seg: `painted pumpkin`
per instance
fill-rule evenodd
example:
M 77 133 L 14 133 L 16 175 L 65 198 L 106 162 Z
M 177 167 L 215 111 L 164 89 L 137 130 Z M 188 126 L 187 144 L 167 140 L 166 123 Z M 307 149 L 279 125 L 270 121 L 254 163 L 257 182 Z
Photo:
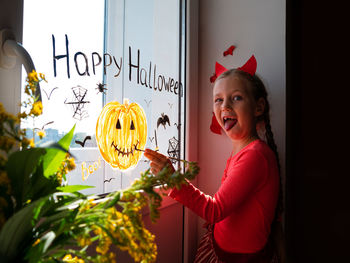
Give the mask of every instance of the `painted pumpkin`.
M 129 99 L 124 99 L 124 104 L 120 104 L 119 102 L 111 102 L 105 105 L 97 121 L 96 130 L 96 139 L 101 154 L 106 162 L 110 164 L 113 168 L 117 168 L 123 170 L 136 166 L 143 153 L 139 150 L 144 150 L 147 138 L 147 124 L 145 112 L 139 104 L 135 103 L 129 103 Z

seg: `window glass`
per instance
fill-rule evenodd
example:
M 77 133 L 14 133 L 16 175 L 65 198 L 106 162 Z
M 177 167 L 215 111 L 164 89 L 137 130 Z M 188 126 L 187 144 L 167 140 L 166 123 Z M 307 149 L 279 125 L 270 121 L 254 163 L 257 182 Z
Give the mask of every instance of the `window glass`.
M 150 166 L 143 156 L 136 167 L 123 172 L 112 168 L 104 160 L 97 147 L 95 133 L 97 119 L 104 105 L 112 101 L 123 103 L 125 98 L 137 103 L 145 110 L 147 121 L 147 140 L 146 147 L 157 149 L 162 153 L 178 159 L 183 158 L 185 115 L 184 100 L 185 96 L 184 73 L 184 47 L 183 12 L 180 8 L 180 2 L 176 0 L 76 0 L 72 1 L 64 0 L 24 0 L 24 21 L 23 44 L 32 57 L 37 71 L 45 74 L 48 82 L 41 82 L 44 113 L 34 124 L 29 120 L 21 125 L 28 128 L 29 135 L 33 133 L 33 128 L 40 128 L 44 127 L 47 135 L 42 141 L 57 141 L 76 124 L 75 133 L 70 149 L 76 158 L 77 167 L 67 178 L 69 184 L 81 184 L 94 185 L 96 188 L 84 190 L 84 193 L 105 193 L 129 186 L 139 175 Z M 179 164 L 173 159 L 174 165 Z
M 44 140 L 57 140 L 72 128 L 76 123 L 76 139 L 82 142 L 86 135 L 93 137 L 97 117 L 102 107 L 102 94 L 96 90 L 97 84 L 103 82 L 102 66 L 92 66 L 92 53 L 103 54 L 104 18 L 104 0 L 62 0 L 58 1 L 48 0 L 24 0 L 23 45 L 31 55 L 38 72 L 44 73 L 48 82 L 42 82 L 41 87 L 44 110 L 43 115 L 36 121 L 35 126 L 40 127 L 45 126 L 47 135 Z M 85 147 L 97 146 L 93 138 L 85 143 Z M 82 147 L 74 141 L 71 146 L 75 148 Z M 29 122 L 21 125 L 31 127 L 33 123 Z
M 183 157 L 184 107 L 185 90 L 183 73 L 183 57 L 181 46 L 183 37 L 180 25 L 182 14 L 180 10 L 180 2 L 173 0 L 129 0 L 127 1 L 108 1 L 108 12 L 106 26 L 106 50 L 116 56 L 122 65 L 121 75 L 115 78 L 116 68 L 110 67 L 106 76 L 106 85 L 113 88 L 111 92 L 107 93 L 107 102 L 127 98 L 140 104 L 146 112 L 148 127 L 148 140 L 146 146 L 152 149 L 158 148 L 161 153 L 178 158 Z M 133 180 L 139 176 L 139 172 L 150 167 L 146 159 L 142 158 L 137 167 L 132 170 L 122 173 L 122 187 L 127 187 Z M 112 182 L 105 187 L 110 189 L 114 187 Z
M 32 57 L 37 71 L 46 75 L 47 83 L 41 81 L 41 89 L 43 104 L 43 114 L 33 122 L 29 120 L 20 124 L 27 129 L 28 137 L 33 137 L 33 129 L 45 128 L 46 136 L 41 142 L 36 135 L 35 140 L 37 144 L 47 141 L 57 141 L 75 125 L 75 134 L 71 144 L 71 150 L 76 158 L 77 169 L 67 178 L 69 183 L 77 183 L 97 186 L 97 188 L 85 190 L 85 193 L 103 193 L 104 164 L 99 155 L 96 145 L 95 134 L 96 121 L 103 105 L 103 94 L 96 89 L 98 84 L 103 82 L 103 70 L 102 63 L 98 65 L 97 54 L 103 55 L 104 35 L 104 0 L 62 0 L 58 1 L 52 0 L 24 0 L 23 45 Z M 97 160 L 99 169 L 91 169 L 94 165 Z M 94 176 L 89 176 L 89 166 L 90 171 L 94 171 Z

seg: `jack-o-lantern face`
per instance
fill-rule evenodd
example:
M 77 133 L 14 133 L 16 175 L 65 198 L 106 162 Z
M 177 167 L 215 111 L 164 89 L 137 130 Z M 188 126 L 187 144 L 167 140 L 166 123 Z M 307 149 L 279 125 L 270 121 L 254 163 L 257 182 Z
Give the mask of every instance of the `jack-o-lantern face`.
M 129 102 L 126 98 L 123 105 L 118 102 L 111 102 L 105 105 L 97 121 L 96 130 L 96 139 L 101 154 L 106 162 L 108 162 L 113 168 L 117 168 L 123 170 L 133 167 L 137 164 L 142 154 L 141 150 L 145 148 L 147 137 L 147 127 L 146 116 L 141 106 L 136 103 L 129 104 Z

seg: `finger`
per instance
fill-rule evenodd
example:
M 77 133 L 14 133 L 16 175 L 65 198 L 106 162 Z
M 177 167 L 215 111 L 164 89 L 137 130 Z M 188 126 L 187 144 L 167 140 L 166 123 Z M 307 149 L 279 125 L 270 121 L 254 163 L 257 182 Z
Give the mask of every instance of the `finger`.
M 156 161 L 158 160 L 160 162 L 165 162 L 168 158 L 162 154 L 159 153 L 150 149 L 145 149 L 144 156 L 152 161 Z
M 149 149 L 145 149 L 144 154 L 145 157 L 152 161 L 158 158 L 157 157 L 157 156 L 155 152 Z
M 155 162 L 151 162 L 150 165 L 150 167 L 159 171 L 164 167 L 163 165 Z
M 147 148 L 147 150 L 146 148 L 144 154 L 148 156 L 153 156 L 151 157 L 156 158 L 161 159 L 163 155 L 158 152 L 152 150 Z

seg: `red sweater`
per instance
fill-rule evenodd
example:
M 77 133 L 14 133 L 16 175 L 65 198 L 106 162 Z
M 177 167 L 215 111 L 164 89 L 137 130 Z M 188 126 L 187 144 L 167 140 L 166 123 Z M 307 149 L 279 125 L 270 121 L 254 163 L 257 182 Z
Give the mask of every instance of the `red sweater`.
M 173 189 L 168 195 L 192 210 L 201 217 L 211 223 L 215 223 L 214 234 L 215 241 L 222 250 L 233 253 L 253 253 L 262 249 L 266 243 L 270 232 L 270 227 L 273 220 L 278 197 L 279 187 L 279 177 L 278 168 L 274 152 L 269 147 L 266 143 L 261 140 L 255 140 L 227 160 L 226 168 L 222 178 L 220 187 L 213 197 L 203 193 L 191 184 L 185 185 L 179 190 Z

